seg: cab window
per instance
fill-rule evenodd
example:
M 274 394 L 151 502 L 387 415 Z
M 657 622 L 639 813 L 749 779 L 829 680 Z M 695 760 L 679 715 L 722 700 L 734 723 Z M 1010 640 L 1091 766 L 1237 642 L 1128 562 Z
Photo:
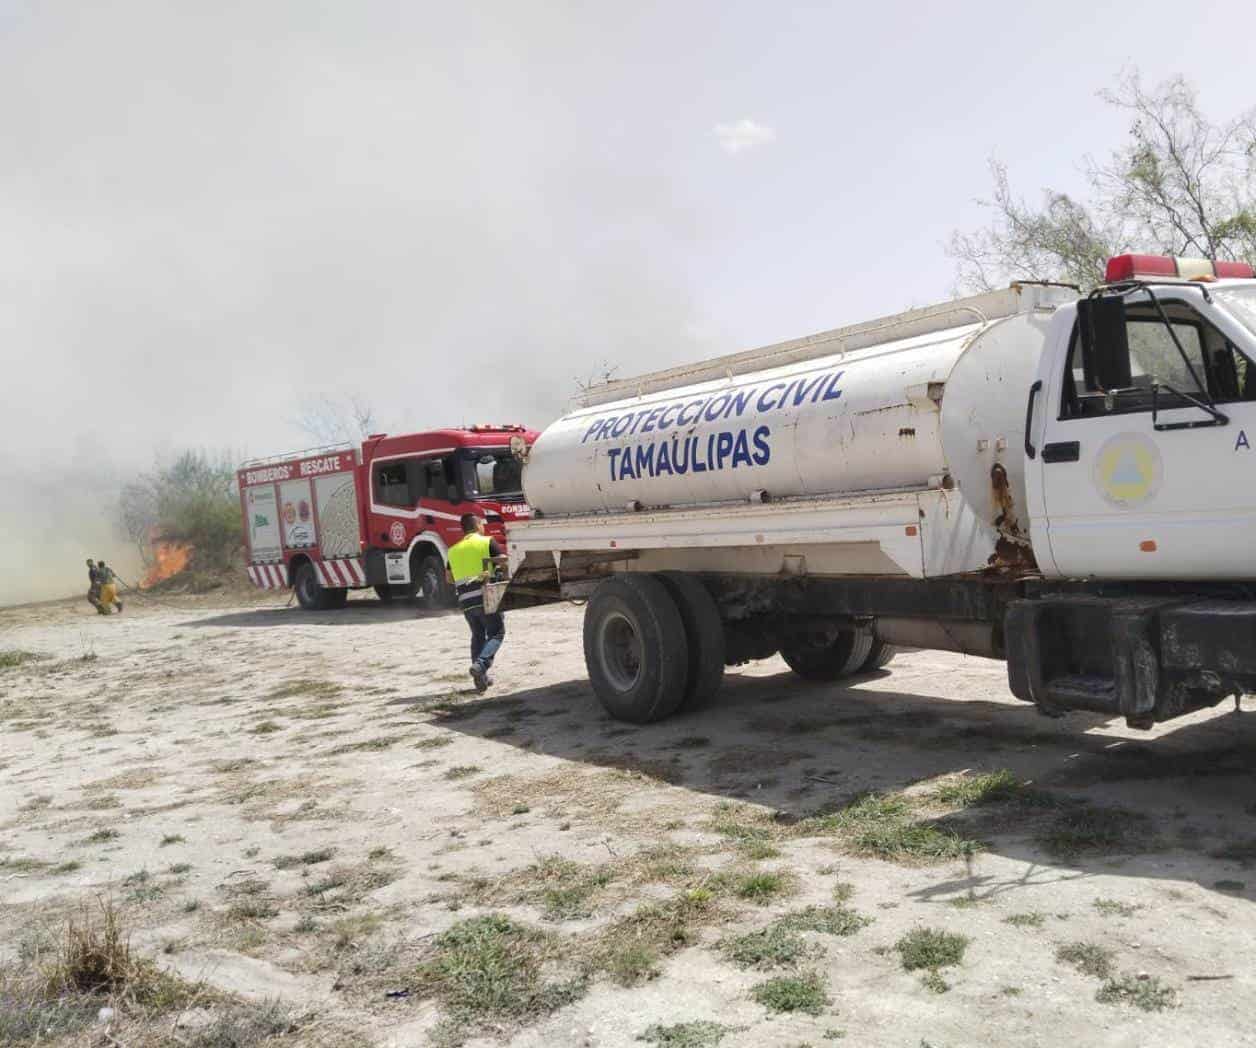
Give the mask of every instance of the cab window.
M 1256 375 L 1249 362 L 1221 333 L 1184 302 L 1161 301 L 1169 322 L 1168 326 L 1150 303 L 1127 303 L 1125 329 L 1128 357 L 1118 369 L 1126 378 L 1118 384 L 1105 386 L 1093 362 L 1086 360 L 1077 324 L 1071 339 L 1060 412 L 1061 419 L 1165 410 L 1192 406 L 1192 401 L 1221 403 L 1256 400 Z
M 400 508 L 414 508 L 424 493 L 423 482 L 424 475 L 419 459 L 398 459 L 376 464 L 373 470 L 373 487 L 374 501 L 382 505 Z

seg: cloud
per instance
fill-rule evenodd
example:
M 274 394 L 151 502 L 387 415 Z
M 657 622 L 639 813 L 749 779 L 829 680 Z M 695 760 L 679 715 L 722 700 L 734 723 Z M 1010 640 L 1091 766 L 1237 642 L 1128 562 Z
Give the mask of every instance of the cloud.
M 734 122 L 717 124 L 712 132 L 718 140 L 722 149 L 731 155 L 747 150 L 772 143 L 777 137 L 774 129 L 746 117 Z

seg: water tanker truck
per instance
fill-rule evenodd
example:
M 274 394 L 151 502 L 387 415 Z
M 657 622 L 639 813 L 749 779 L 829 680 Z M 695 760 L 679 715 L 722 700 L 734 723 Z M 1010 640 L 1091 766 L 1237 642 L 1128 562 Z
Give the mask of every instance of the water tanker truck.
M 509 526 L 509 578 L 489 588 L 489 605 L 585 598 L 584 645 L 590 680 L 602 704 L 619 719 L 645 723 L 711 701 L 728 666 L 779 654 L 802 679 L 833 682 L 885 666 L 898 646 L 947 650 L 1006 660 L 1012 694 L 1050 715 L 1081 709 L 1116 716 L 1141 729 L 1256 688 L 1256 278 L 1246 265 L 1128 254 L 1109 261 L 1107 283 L 1092 292 L 1033 282 L 649 375 L 594 386 L 529 448 L 517 441 L 532 518 Z

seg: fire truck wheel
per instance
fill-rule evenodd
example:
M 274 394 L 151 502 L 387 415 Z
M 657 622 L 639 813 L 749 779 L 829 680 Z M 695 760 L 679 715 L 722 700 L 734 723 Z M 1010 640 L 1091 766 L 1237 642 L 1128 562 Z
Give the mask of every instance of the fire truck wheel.
M 840 630 L 835 637 L 803 633 L 781 647 L 781 655 L 795 673 L 806 680 L 821 681 L 835 681 L 856 672 L 862 668 L 869 657 L 874 641 L 871 631 L 862 627 Z
M 893 658 L 896 652 L 894 646 L 875 639 L 868 656 L 860 668 L 859 672 L 872 672 L 884 668 Z
M 657 576 L 668 589 L 679 610 L 688 644 L 688 678 L 684 697 L 678 709 L 688 710 L 701 708 L 713 700 L 721 687 L 724 672 L 726 648 L 724 630 L 717 606 L 709 590 L 694 576 L 680 572 L 663 572 Z
M 420 563 L 418 575 L 420 586 L 419 601 L 424 608 L 431 610 L 439 610 L 449 605 L 451 597 L 447 583 L 445 567 L 440 557 L 429 553 Z
M 620 575 L 603 582 L 591 596 L 584 620 L 584 644 L 586 663 L 593 689 L 606 710 L 617 719 L 634 723 L 654 722 L 672 714 L 685 698 L 689 664 L 684 624 L 680 612 L 666 584 L 651 575 Z
M 348 588 L 332 588 L 323 590 L 324 598 L 324 607 L 329 610 L 344 608 L 347 604 L 348 592 Z
M 294 588 L 299 605 L 305 610 L 315 611 L 324 610 L 328 607 L 327 598 L 327 591 L 322 587 L 312 564 L 307 562 L 300 565 L 297 571 L 294 581 Z

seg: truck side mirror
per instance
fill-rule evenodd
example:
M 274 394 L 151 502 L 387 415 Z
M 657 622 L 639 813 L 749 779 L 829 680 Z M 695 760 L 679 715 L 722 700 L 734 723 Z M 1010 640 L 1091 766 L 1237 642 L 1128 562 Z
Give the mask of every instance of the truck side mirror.
M 1104 391 L 1129 387 L 1132 383 L 1131 366 L 1124 299 L 1117 296 L 1099 296 L 1078 301 L 1079 334 L 1081 340 L 1083 369 L 1087 389 Z

